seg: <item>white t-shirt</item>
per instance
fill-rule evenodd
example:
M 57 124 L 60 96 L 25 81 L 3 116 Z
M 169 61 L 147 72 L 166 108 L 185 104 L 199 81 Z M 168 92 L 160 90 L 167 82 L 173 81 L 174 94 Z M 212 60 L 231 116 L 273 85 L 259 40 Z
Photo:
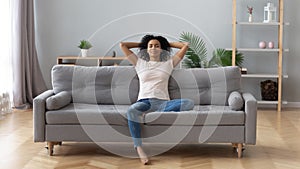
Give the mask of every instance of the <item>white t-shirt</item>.
M 173 61 L 174 60 L 170 59 L 164 62 L 148 61 L 148 62 L 140 58 L 138 58 L 137 63 L 135 67 L 136 71 L 139 78 L 140 86 L 138 98 L 138 100 L 148 98 L 154 98 L 166 100 L 170 100 L 168 90 L 168 81 L 173 69 Z

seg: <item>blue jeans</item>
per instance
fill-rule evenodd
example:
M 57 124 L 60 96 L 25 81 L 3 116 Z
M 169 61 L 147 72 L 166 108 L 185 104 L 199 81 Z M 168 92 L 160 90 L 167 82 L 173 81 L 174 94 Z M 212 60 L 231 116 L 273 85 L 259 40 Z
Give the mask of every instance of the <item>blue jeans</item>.
M 152 99 L 143 99 L 139 100 L 135 103 L 130 106 L 127 112 L 128 124 L 131 136 L 132 136 L 134 144 L 135 147 L 140 146 L 142 145 L 141 136 L 141 128 L 140 126 L 142 115 L 149 112 L 158 111 L 164 112 L 173 111 L 185 111 L 192 110 L 194 106 L 194 102 L 192 100 L 188 99 L 183 99 L 165 100 L 150 98 Z

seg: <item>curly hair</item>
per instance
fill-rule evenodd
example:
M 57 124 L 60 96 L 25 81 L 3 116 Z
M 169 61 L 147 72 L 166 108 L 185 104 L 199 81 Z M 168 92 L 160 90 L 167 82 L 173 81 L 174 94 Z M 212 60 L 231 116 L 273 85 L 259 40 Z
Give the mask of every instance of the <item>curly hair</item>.
M 150 57 L 147 51 L 149 41 L 154 39 L 159 41 L 161 46 L 162 51 L 160 55 L 160 61 L 167 61 L 170 57 L 171 48 L 169 43 L 167 39 L 161 36 L 147 35 L 145 35 L 141 40 L 139 47 L 139 51 L 138 55 L 140 58 L 145 60 L 148 61 L 150 60 Z

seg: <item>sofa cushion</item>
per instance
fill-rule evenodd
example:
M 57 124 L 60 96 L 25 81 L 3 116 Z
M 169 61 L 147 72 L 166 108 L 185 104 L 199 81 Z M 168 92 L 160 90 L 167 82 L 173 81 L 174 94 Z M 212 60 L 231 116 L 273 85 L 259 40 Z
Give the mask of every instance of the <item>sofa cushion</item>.
M 144 117 L 144 123 L 148 125 L 191 125 L 199 126 L 206 125 L 244 125 L 244 111 L 236 111 L 230 110 L 229 106 L 195 106 L 194 111 L 172 112 L 153 112 L 147 113 Z M 88 104 L 72 103 L 67 106 L 58 110 L 46 111 L 46 124 L 62 124 L 66 125 L 71 124 L 90 124 L 105 125 L 109 124 L 112 125 L 116 125 L 127 126 L 127 121 L 126 112 L 130 105 L 102 105 Z
M 88 104 L 76 103 L 72 103 L 67 106 L 63 108 L 58 110 L 48 111 L 46 113 L 46 123 L 49 124 L 62 124 L 66 125 L 71 124 L 90 124 L 105 125 L 109 124 L 114 125 L 122 125 L 127 126 L 127 123 L 126 112 L 129 106 L 130 105 L 104 105 Z
M 227 66 L 229 67 L 207 68 L 178 69 L 174 70 L 169 81 L 169 94 L 171 99 L 188 98 L 194 100 L 195 105 L 205 105 L 209 104 L 214 105 L 228 105 L 227 99 L 229 95 L 232 91 L 236 91 L 240 90 L 241 86 L 241 73 L 239 67 L 235 66 Z
M 136 101 L 139 90 L 139 81 L 133 66 L 109 66 L 95 67 L 75 66 L 55 65 L 52 69 L 52 84 L 54 93 L 58 93 L 62 91 L 68 91 L 72 93 L 72 98 L 74 103 L 103 104 L 131 104 Z M 199 104 L 203 105 L 207 104 L 218 105 L 228 105 L 227 99 L 231 92 L 240 90 L 241 73 L 239 67 L 235 66 L 230 66 L 226 67 L 210 68 L 176 69 L 173 71 L 169 80 L 169 94 L 171 99 L 184 98 L 194 99 L 195 105 Z
M 192 125 L 196 126 L 209 125 L 244 125 L 244 112 L 242 111 L 234 111 L 229 108 L 229 106 L 215 106 L 211 105 L 209 106 L 196 106 L 195 105 L 194 110 L 190 111 L 174 112 L 155 112 L 147 113 L 144 120 L 147 125 L 176 125 L 187 126 Z
M 243 108 L 244 102 L 244 101 L 240 93 L 236 91 L 234 91 L 229 95 L 228 100 L 229 107 L 232 109 L 230 110 L 241 110 Z
M 67 105 L 71 102 L 71 94 L 69 92 L 63 91 L 61 92 L 60 92 L 46 99 L 46 108 L 49 110 L 54 110 L 59 109 Z
M 74 103 L 101 104 L 130 104 L 136 101 L 137 99 L 139 88 L 139 82 L 135 70 L 132 66 L 105 66 L 97 67 L 75 66 L 55 65 L 52 69 L 52 84 L 54 93 L 58 93 L 62 91 L 68 91 L 72 94 L 72 98 Z

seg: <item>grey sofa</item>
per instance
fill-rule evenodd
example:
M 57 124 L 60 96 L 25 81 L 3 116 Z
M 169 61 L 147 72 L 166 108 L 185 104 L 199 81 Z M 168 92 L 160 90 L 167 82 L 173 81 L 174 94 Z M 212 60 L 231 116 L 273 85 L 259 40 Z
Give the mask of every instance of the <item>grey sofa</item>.
M 52 68 L 52 83 L 53 89 L 46 91 L 35 98 L 33 104 L 34 128 L 34 142 L 48 142 L 49 155 L 53 155 L 54 145 L 69 141 L 82 142 L 132 142 L 127 125 L 126 112 L 131 103 L 136 101 L 139 89 L 139 81 L 134 68 L 130 66 L 95 67 L 73 66 L 57 65 Z M 242 157 L 242 152 L 245 144 L 256 145 L 256 126 L 257 106 L 256 99 L 249 93 L 242 93 L 241 88 L 241 75 L 239 67 L 220 67 L 204 69 L 200 68 L 190 69 L 175 69 L 172 74 L 169 80 L 169 93 L 171 99 L 180 98 L 186 98 L 193 99 L 195 103 L 194 110 L 179 112 L 151 112 L 146 114 L 143 117 L 144 124 L 142 126 L 143 142 L 148 143 L 168 143 L 172 144 L 183 143 L 230 143 L 238 151 L 238 157 Z

